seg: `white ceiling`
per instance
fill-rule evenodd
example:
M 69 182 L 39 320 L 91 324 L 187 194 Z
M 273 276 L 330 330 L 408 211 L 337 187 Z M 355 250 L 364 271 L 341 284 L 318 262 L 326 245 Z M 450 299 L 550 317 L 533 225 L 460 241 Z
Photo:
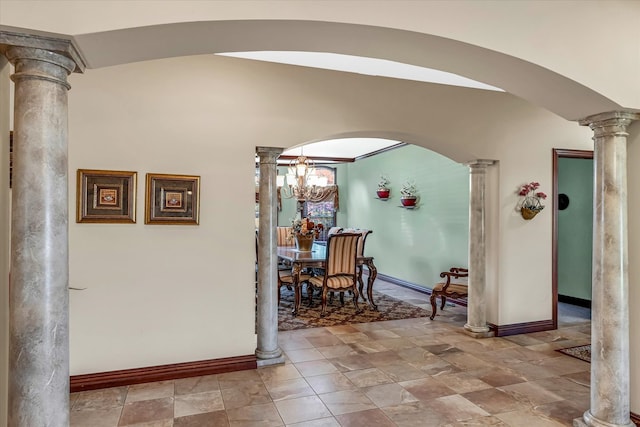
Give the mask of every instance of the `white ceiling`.
M 282 153 L 283 156 L 297 156 L 304 155 L 308 157 L 325 157 L 353 159 L 367 155 L 373 152 L 385 149 L 400 143 L 400 141 L 376 138 L 345 138 L 343 139 L 335 139 L 316 142 L 287 150 Z
M 291 51 L 254 51 L 252 52 L 236 52 L 222 53 L 218 55 L 254 60 L 317 68 L 368 75 L 465 87 L 487 90 L 502 91 L 498 88 L 451 73 L 387 60 L 331 53 Z M 373 138 L 346 138 L 321 141 L 290 149 L 282 153 L 283 156 L 298 156 L 303 154 L 309 157 L 323 157 L 355 159 L 400 143 L 401 141 Z
M 448 72 L 386 60 L 356 56 L 331 53 L 292 51 L 254 51 L 250 52 L 239 52 L 219 53 L 218 55 L 294 65 L 332 70 L 416 81 L 475 88 L 487 90 L 502 91 L 504 90 Z

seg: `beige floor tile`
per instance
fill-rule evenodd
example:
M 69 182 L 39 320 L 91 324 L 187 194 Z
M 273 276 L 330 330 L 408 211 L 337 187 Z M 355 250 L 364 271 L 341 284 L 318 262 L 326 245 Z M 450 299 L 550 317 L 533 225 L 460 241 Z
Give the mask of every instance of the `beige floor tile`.
M 490 414 L 494 414 L 525 409 L 529 407 L 528 405 L 520 402 L 509 394 L 498 389 L 492 388 L 490 389 L 482 390 L 461 394 L 464 398 L 470 401 Z
M 180 379 L 174 381 L 175 391 L 175 395 L 181 395 L 220 390 L 217 374 L 197 377 Z
M 277 381 L 272 381 L 265 384 L 268 391 L 273 401 L 277 401 L 315 395 L 315 392 L 303 378 L 296 378 L 296 379 Z
M 227 410 L 228 421 L 231 427 L 270 427 L 283 426 L 284 424 L 274 404 L 272 403 L 249 406 Z
M 292 350 L 285 351 L 287 356 L 291 362 L 295 363 L 326 359 L 325 356 L 319 351 L 315 348 L 306 349 Z
M 324 357 L 328 359 L 342 357 L 357 355 L 360 353 L 352 347 L 348 345 L 341 342 L 341 345 L 335 345 L 323 347 L 318 347 L 317 349 Z
M 70 406 L 73 411 L 104 409 L 119 407 L 123 406 L 125 402 L 128 387 L 118 387 L 114 388 L 110 388 L 74 393 L 72 399 L 70 399 Z
M 328 417 L 326 418 L 317 419 L 315 420 L 305 421 L 298 423 L 291 424 L 287 424 L 287 427 L 339 427 L 342 425 L 333 417 Z
M 176 396 L 174 399 L 174 417 L 182 417 L 192 415 L 217 411 L 225 409 L 221 391 L 217 390 L 212 391 Z
M 320 398 L 331 412 L 335 416 L 342 414 L 362 411 L 370 409 L 375 409 L 376 405 L 363 393 L 357 390 L 347 390 L 319 395 Z
M 449 422 L 457 422 L 482 417 L 489 416 L 490 414 L 484 410 L 458 394 L 440 397 L 424 403 L 426 407 L 430 407 L 433 411 L 438 413 Z
M 393 383 L 394 382 L 391 378 L 378 368 L 371 368 L 362 370 L 347 372 L 343 374 L 355 385 L 360 388 L 368 387 L 383 384 Z
M 352 390 L 357 388 L 343 373 L 333 373 L 324 375 L 314 376 L 306 378 L 307 383 L 312 387 L 316 394 L 320 394 L 346 390 Z
M 519 401 L 527 404 L 532 407 L 535 406 L 563 400 L 563 398 L 550 391 L 546 390 L 538 384 L 533 382 L 522 382 L 524 383 L 514 384 L 498 388 L 507 393 Z
M 466 372 L 456 373 L 437 376 L 437 380 L 444 384 L 449 388 L 459 394 L 491 388 L 493 387 L 480 379 L 470 375 Z
M 310 396 L 299 398 L 274 402 L 280 415 L 286 424 L 290 424 L 313 420 L 321 418 L 331 417 L 333 415 L 318 396 Z
M 298 378 L 302 378 L 302 376 L 293 364 L 289 364 L 287 365 L 283 365 L 271 366 L 258 369 L 258 373 L 265 384 L 275 381 L 281 381 L 294 379 Z
M 250 382 L 246 384 L 228 389 L 222 389 L 222 396 L 224 404 L 224 408 L 228 410 L 245 406 L 264 404 L 271 402 L 272 400 L 270 395 L 263 383 Z
M 218 411 L 182 417 L 178 417 L 174 420 L 173 427 L 209 427 L 207 426 L 216 427 L 228 427 L 229 423 L 226 411 L 222 410 L 223 411 Z
M 548 427 L 554 427 L 565 426 L 565 424 L 556 421 L 539 414 L 537 414 L 527 408 L 522 410 L 512 411 L 496 414 L 495 416 L 511 426 L 525 426 Z
M 397 424 L 393 423 L 381 409 L 371 409 L 363 411 L 344 414 L 336 416 L 336 418 L 342 427 L 393 427 Z
M 457 393 L 438 380 L 430 377 L 420 379 L 401 382 L 398 384 L 400 385 L 411 393 L 416 398 L 423 402 L 427 402 L 436 398 L 455 394 Z
M 168 419 L 172 420 L 174 417 L 174 404 L 173 397 L 167 397 L 159 399 L 135 401 L 127 404 L 123 407 L 122 413 L 118 426 L 128 426 L 137 424 L 163 421 Z
M 331 346 L 344 344 L 344 342 L 335 335 L 332 334 L 327 336 L 312 337 L 306 338 L 315 348 Z
M 72 411 L 70 414 L 70 427 L 85 427 L 89 426 L 94 427 L 117 427 L 122 411 L 122 407 L 110 407 L 112 408 L 95 409 L 91 409 L 79 411 Z
M 174 397 L 174 381 L 163 381 L 151 383 L 139 384 L 129 386 L 126 399 L 126 403 L 170 397 Z
M 374 366 L 367 358 L 362 356 L 361 354 L 356 354 L 358 355 L 345 356 L 334 358 L 330 360 L 332 364 L 336 367 L 339 372 L 345 372 L 364 369 L 373 368 Z
M 303 377 L 308 377 L 312 376 L 321 375 L 338 372 L 337 368 L 329 361 L 325 359 L 321 360 L 313 361 L 297 363 L 294 365 Z
M 439 414 L 424 405 L 420 402 L 413 402 L 415 403 L 404 404 L 382 408 L 382 410 L 393 423 L 400 427 L 433 426 L 440 426 L 446 423 L 446 420 Z
M 419 401 L 412 394 L 397 383 L 393 383 L 391 384 L 385 384 L 364 388 L 362 390 L 369 399 L 379 408 L 390 406 L 394 406 Z

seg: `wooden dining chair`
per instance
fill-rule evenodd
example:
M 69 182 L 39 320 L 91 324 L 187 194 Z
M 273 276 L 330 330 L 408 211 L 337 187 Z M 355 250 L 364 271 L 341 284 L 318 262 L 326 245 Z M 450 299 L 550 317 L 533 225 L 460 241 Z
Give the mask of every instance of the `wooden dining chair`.
M 281 297 L 281 290 L 283 286 L 290 290 L 294 284 L 294 280 L 293 273 L 291 268 L 287 269 L 278 269 L 278 296 L 277 300 L 279 306 Z M 301 272 L 299 278 L 298 286 L 302 286 L 303 283 L 307 283 L 307 286 L 309 286 L 308 282 L 311 277 L 311 275 L 305 272 Z
M 355 233 L 341 233 L 330 236 L 327 241 L 326 258 L 324 271 L 321 275 L 309 278 L 309 284 L 313 287 L 322 288 L 322 307 L 321 316 L 325 315 L 328 293 L 333 291 L 342 292 L 349 290 L 353 292 L 353 299 L 356 312 L 360 312 L 358 305 L 357 268 L 357 258 L 358 242 L 362 235 Z M 312 296 L 311 289 L 308 290 L 310 300 Z
M 280 226 L 276 226 L 277 234 L 277 246 L 295 246 L 295 241 L 292 237 L 292 227 Z
M 361 238 L 358 242 L 357 257 L 364 257 L 364 250 L 367 237 L 372 233 L 372 230 L 367 229 L 355 228 L 347 228 L 343 229 L 343 233 L 356 233 L 361 235 Z M 365 294 L 363 291 L 364 286 L 364 282 L 362 278 L 364 266 L 362 263 L 357 266 L 358 272 L 359 292 L 365 302 L 366 300 Z M 340 298 L 342 305 L 344 302 L 344 296 L 341 292 Z

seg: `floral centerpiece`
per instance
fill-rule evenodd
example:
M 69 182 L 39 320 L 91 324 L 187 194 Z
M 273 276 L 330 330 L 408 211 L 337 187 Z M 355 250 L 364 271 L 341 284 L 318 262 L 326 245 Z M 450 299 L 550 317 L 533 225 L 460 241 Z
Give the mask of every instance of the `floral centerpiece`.
M 388 186 L 390 182 L 388 178 L 384 175 L 380 175 L 380 180 L 378 183 L 377 195 L 379 199 L 386 200 L 389 198 L 390 194 L 390 190 Z
M 314 241 L 325 227 L 320 223 L 315 223 L 307 218 L 295 218 L 292 222 L 291 238 L 295 240 L 297 249 L 301 251 L 310 251 Z
M 531 182 L 521 186 L 518 193 L 522 198 L 519 204 L 521 213 L 524 219 L 531 219 L 536 216 L 539 212 L 543 210 L 545 206 L 542 204 L 542 200 L 546 199 L 547 195 L 543 192 L 538 190 L 541 185 L 537 182 Z
M 401 195 L 401 205 L 408 208 L 412 208 L 416 206 L 418 190 L 414 182 L 409 181 L 405 181 L 402 186 L 400 191 Z

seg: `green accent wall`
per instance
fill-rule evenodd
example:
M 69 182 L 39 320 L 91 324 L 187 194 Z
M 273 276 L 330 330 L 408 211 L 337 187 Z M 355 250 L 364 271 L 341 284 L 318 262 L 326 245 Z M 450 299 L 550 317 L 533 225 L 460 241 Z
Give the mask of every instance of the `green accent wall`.
M 565 193 L 569 198 L 569 206 L 564 210 L 559 210 L 558 215 L 558 294 L 591 301 L 592 295 L 591 291 L 592 279 L 592 236 L 593 214 L 593 159 L 558 158 L 558 193 Z
M 365 253 L 373 257 L 380 273 L 431 289 L 439 279 L 439 274 L 453 266 L 468 266 L 469 171 L 467 166 L 455 162 L 432 151 L 413 145 L 409 145 L 349 164 L 349 189 L 347 201 L 348 217 L 347 226 L 373 229 L 366 242 Z M 400 188 L 405 180 L 414 181 L 419 191 L 418 208 L 407 209 L 400 206 Z M 382 173 L 390 179 L 391 197 L 385 202 L 376 197 L 377 184 Z
M 422 287 L 431 288 L 440 279 L 439 274 L 453 266 L 468 266 L 468 234 L 469 178 L 468 168 L 432 151 L 417 146 L 409 145 L 351 163 L 336 165 L 340 199 L 340 208 L 337 213 L 337 224 L 342 227 L 368 228 L 374 231 L 366 240 L 365 254 L 374 257 L 378 272 Z M 405 180 L 415 181 L 420 197 L 417 208 L 411 210 L 400 207 L 400 187 Z M 295 200 L 283 199 L 278 219 L 278 225 L 288 225 L 295 214 Z M 382 173 L 391 179 L 391 198 L 385 202 L 376 197 L 377 184 Z M 279 173 L 286 173 L 285 168 L 280 168 Z

